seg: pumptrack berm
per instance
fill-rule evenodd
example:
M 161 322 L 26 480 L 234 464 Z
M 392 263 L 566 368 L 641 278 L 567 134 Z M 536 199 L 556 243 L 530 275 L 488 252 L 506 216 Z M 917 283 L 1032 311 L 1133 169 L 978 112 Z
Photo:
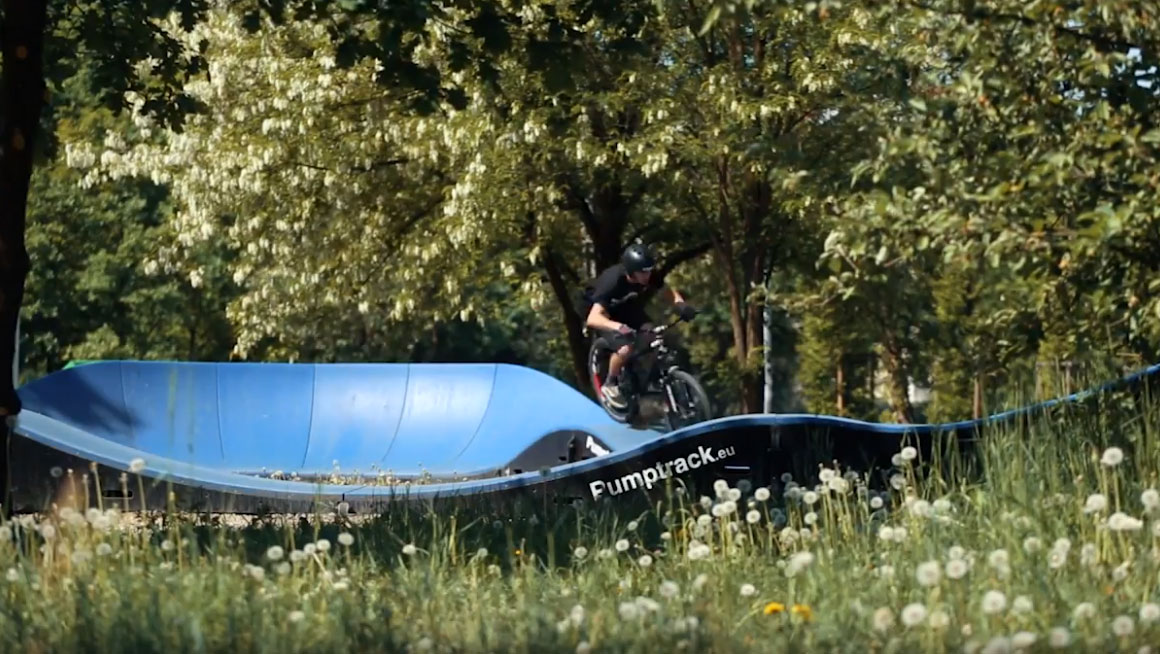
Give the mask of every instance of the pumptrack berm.
M 18 389 L 25 409 L 11 420 L 5 462 L 8 472 L 7 507 L 14 512 L 40 511 L 56 502 L 127 505 L 130 509 L 164 509 L 171 491 L 179 509 L 242 513 L 346 510 L 371 513 L 393 502 L 459 500 L 560 502 L 613 501 L 662 491 L 672 483 L 703 488 L 717 479 L 761 485 L 785 472 L 816 473 L 818 464 L 835 462 L 857 470 L 889 469 L 891 457 L 907 442 L 926 455 L 933 446 L 969 447 L 989 428 L 1062 403 L 1077 402 L 1114 388 L 1143 388 L 1160 370 L 1159 364 L 1092 390 L 976 420 L 941 424 L 895 425 L 808 414 L 755 414 L 717 418 L 668 432 L 634 427 L 612 420 L 599 405 L 565 383 L 530 368 L 504 364 L 322 364 L 101 361 L 56 371 Z

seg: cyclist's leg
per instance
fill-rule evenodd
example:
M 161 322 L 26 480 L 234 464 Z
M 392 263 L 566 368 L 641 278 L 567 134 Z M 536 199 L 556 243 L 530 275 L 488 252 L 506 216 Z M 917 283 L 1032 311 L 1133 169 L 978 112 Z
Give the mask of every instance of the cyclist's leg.
M 652 324 L 648 316 L 640 307 L 624 312 L 615 319 L 633 329 L 638 331 Z M 611 355 L 609 365 L 609 379 L 619 381 L 619 376 L 625 362 L 632 352 L 633 346 L 630 342 L 622 346 Z

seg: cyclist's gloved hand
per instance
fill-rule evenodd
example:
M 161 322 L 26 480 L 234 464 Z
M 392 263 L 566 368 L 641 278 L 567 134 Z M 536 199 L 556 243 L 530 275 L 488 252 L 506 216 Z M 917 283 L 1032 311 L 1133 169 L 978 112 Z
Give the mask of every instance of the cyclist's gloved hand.
M 624 324 L 620 324 L 617 330 L 620 338 L 620 342 L 626 344 L 631 344 L 635 336 L 636 332 L 634 329 Z
M 678 314 L 682 320 L 689 321 L 693 319 L 697 314 L 696 309 L 690 305 L 684 302 L 676 304 L 676 307 Z

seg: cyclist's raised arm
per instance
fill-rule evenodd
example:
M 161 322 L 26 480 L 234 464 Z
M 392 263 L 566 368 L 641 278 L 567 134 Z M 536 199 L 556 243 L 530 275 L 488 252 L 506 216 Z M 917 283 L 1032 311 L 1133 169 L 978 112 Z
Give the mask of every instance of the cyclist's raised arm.
M 586 322 L 587 326 L 597 329 L 603 329 L 615 331 L 621 327 L 621 323 L 611 320 L 604 306 L 598 302 L 592 304 Z

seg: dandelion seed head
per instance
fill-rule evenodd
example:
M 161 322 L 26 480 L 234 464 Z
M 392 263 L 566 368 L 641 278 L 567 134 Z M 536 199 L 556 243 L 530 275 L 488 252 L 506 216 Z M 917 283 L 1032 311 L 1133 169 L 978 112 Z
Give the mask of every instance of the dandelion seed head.
M 1018 595 L 1012 602 L 1012 609 L 1015 613 L 1022 614 L 1026 614 L 1031 613 L 1034 609 L 1034 604 L 1030 597 L 1026 595 Z
M 1112 620 L 1112 630 L 1114 634 L 1120 637 L 1126 637 L 1131 635 L 1135 629 L 1135 625 L 1133 620 L 1130 616 L 1124 615 L 1120 615 Z
M 1114 467 L 1120 465 L 1124 459 L 1124 454 L 1121 448 L 1115 447 L 1108 447 L 1102 454 L 1100 460 L 1101 464 L 1108 467 Z
M 412 543 L 408 543 L 403 546 L 402 551 L 403 555 L 411 556 L 415 555 L 418 551 L 416 546 Z
M 1054 627 L 1049 631 L 1048 638 L 1048 642 L 1051 647 L 1057 649 L 1067 648 L 1071 642 L 1071 635 L 1069 630 L 1064 627 Z
M 1037 638 L 1035 633 L 1027 631 L 1020 631 L 1011 636 L 1011 645 L 1017 649 L 1026 649 L 1031 647 L 1036 642 Z
M 1073 618 L 1077 620 L 1082 620 L 1094 618 L 1096 615 L 1096 607 L 1091 602 L 1082 602 L 1073 609 Z
M 1093 493 L 1087 497 L 1083 509 L 1084 513 L 1091 513 L 1100 512 L 1106 510 L 1108 503 L 1107 497 L 1100 493 Z
M 884 632 L 889 630 L 894 624 L 894 616 L 891 610 L 886 607 L 881 607 L 876 609 L 872 617 L 873 628 L 877 631 Z
M 904 607 L 900 614 L 901 621 L 906 627 L 911 628 L 916 627 L 926 620 L 928 614 L 926 606 L 921 603 L 911 603 Z
M 991 567 L 996 568 L 1003 568 L 1009 566 L 1009 557 L 1008 552 L 1004 549 L 998 549 L 991 551 L 988 555 L 988 562 Z
M 288 621 L 292 623 L 296 623 L 300 622 L 304 620 L 305 616 L 304 612 L 300 610 L 292 610 L 288 615 Z
M 1153 603 L 1146 603 L 1139 610 L 1139 621 L 1143 624 L 1149 624 L 1160 620 L 1160 605 Z
M 938 561 L 931 560 L 919 564 L 916 569 L 916 577 L 920 586 L 930 587 L 938 584 L 941 577 L 941 568 Z
M 630 545 L 628 540 L 624 539 L 619 539 L 615 544 L 615 549 L 619 552 L 624 552 L 628 550 Z
M 634 602 L 620 602 L 618 609 L 618 613 L 621 619 L 625 621 L 629 621 L 637 619 L 641 613 L 639 606 Z
M 1007 605 L 1007 598 L 1001 591 L 991 590 L 984 593 L 981 603 L 981 608 L 984 613 L 991 615 L 996 614 L 1004 610 Z
M 638 558 L 638 565 L 645 568 L 652 566 L 653 561 L 652 557 L 648 554 L 645 554 Z
M 742 597 L 750 597 L 756 594 L 757 591 L 754 585 L 749 583 L 741 584 L 739 591 Z
M 879 496 L 875 496 L 870 499 L 869 504 L 871 508 L 876 510 L 882 508 L 884 504 L 883 499 Z
M 1107 524 L 1108 528 L 1114 531 L 1137 531 L 1143 529 L 1143 521 L 1132 517 L 1122 512 L 1117 511 L 1107 518 Z
M 282 547 L 277 545 L 275 545 L 268 548 L 266 553 L 266 557 L 271 561 L 278 561 L 282 559 L 284 555 L 284 551 Z
M 768 488 L 764 487 L 760 487 L 755 490 L 754 494 L 754 498 L 759 501 L 764 502 L 769 499 L 771 494 Z
M 928 621 L 929 625 L 932 629 L 939 630 L 947 628 L 950 624 L 950 617 L 944 610 L 938 609 L 931 612 Z
M 343 532 L 338 535 L 337 540 L 339 544 L 349 548 L 354 542 L 354 537 L 351 533 L 347 532 Z
M 1023 542 L 1023 548 L 1026 553 L 1031 554 L 1038 552 L 1042 549 L 1042 540 L 1033 536 L 1026 537 Z

